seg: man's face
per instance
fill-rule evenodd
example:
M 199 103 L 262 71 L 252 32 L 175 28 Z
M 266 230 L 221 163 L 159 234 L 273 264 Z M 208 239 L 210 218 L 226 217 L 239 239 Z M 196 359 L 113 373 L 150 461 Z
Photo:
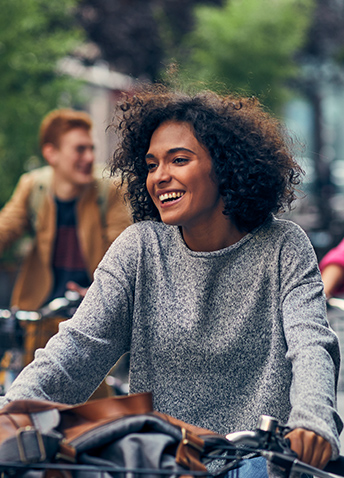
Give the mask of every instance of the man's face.
M 66 133 L 60 137 L 60 142 L 59 147 L 53 147 L 49 162 L 54 167 L 56 180 L 67 182 L 75 186 L 81 186 L 89 184 L 93 180 L 94 148 L 94 143 L 90 132 L 82 128 L 76 128 Z

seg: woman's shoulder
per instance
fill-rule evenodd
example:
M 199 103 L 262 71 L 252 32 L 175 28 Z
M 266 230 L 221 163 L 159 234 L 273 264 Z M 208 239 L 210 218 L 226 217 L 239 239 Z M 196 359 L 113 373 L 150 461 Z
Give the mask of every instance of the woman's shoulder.
M 168 245 L 174 242 L 173 238 L 177 238 L 178 232 L 177 227 L 168 225 L 161 222 L 147 220 L 135 223 L 127 227 L 114 242 L 112 245 L 113 248 L 141 248 L 139 249 L 146 248 L 153 249 L 157 246 L 161 246 L 163 244 Z
M 314 248 L 309 237 L 302 227 L 288 219 L 278 218 L 277 220 L 275 217 L 271 224 L 271 227 L 273 231 L 273 246 L 275 250 L 279 250 L 281 253 L 281 257 L 283 257 L 289 262 L 293 258 L 298 261 L 312 263 L 317 260 Z
M 304 230 L 297 224 L 289 219 L 277 218 L 273 216 L 271 219 L 265 222 L 262 227 L 257 230 L 255 235 L 256 239 L 256 243 L 265 248 L 275 251 L 283 251 L 287 254 L 299 255 L 301 252 L 305 254 L 313 254 L 314 249 L 309 238 Z
M 266 233 L 273 234 L 282 239 L 295 237 L 298 240 L 303 238 L 308 241 L 307 233 L 297 224 L 289 219 L 285 219 L 282 217 L 278 217 L 272 216 L 263 226 L 261 229 L 262 234 Z
M 156 236 L 157 237 L 161 237 L 174 235 L 176 231 L 175 232 L 176 227 L 174 226 L 166 225 L 165 223 L 156 221 L 148 220 L 137 222 L 129 226 L 125 230 L 122 234 L 134 235 L 141 238 L 146 239 Z
M 134 269 L 136 269 L 138 261 L 147 259 L 148 257 L 150 261 L 153 257 L 158 258 L 162 256 L 166 257 L 170 254 L 169 250 L 176 242 L 173 237 L 177 235 L 174 226 L 168 226 L 162 223 L 147 220 L 130 225 L 117 237 L 108 250 L 101 262 L 100 267 L 107 268 L 112 268 L 114 264 L 121 263 L 125 267 L 129 266 Z

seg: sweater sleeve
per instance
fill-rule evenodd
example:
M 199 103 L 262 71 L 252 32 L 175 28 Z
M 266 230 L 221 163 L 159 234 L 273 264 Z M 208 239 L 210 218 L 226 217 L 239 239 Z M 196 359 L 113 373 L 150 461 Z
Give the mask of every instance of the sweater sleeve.
M 72 404 L 86 401 L 120 357 L 130 349 L 131 327 L 131 319 L 133 312 L 133 295 L 137 254 L 134 235 L 127 229 L 113 244 L 104 257 L 95 273 L 94 281 L 74 316 L 70 319 L 61 323 L 58 334 L 51 338 L 45 348 L 36 351 L 35 360 L 24 369 L 9 389 L 1 405 L 16 399 L 40 399 Z
M 295 239 L 289 236 L 281 253 L 280 263 L 281 291 L 282 308 L 284 328 L 288 351 L 285 357 L 292 363 L 292 382 L 290 392 L 291 411 L 288 424 L 292 429 L 299 427 L 313 431 L 329 441 L 332 447 L 333 458 L 337 457 L 339 450 L 339 434 L 342 428 L 342 422 L 336 410 L 336 391 L 340 362 L 340 356 L 338 339 L 334 332 L 329 328 L 326 316 L 326 307 L 321 278 L 314 251 L 305 234 L 300 229 Z

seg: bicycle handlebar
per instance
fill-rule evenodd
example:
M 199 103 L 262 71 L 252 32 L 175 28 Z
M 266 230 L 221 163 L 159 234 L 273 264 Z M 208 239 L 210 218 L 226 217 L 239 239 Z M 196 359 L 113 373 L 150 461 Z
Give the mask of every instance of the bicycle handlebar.
M 264 415 L 260 417 L 257 427 L 255 431 L 241 431 L 230 433 L 226 435 L 227 440 L 233 445 L 239 447 L 245 447 L 246 451 L 251 451 L 263 457 L 272 463 L 281 467 L 289 472 L 294 471 L 309 474 L 319 478 L 331 478 L 335 476 L 344 476 L 344 457 L 340 456 L 337 460 L 330 461 L 323 470 L 318 469 L 298 460 L 296 453 L 291 450 L 289 440 L 284 438 L 284 433 L 287 428 L 280 425 L 275 418 Z
M 311 466 L 302 462 L 296 458 L 290 455 L 274 452 L 262 450 L 260 453 L 262 456 L 272 463 L 277 465 L 288 471 L 292 471 L 309 474 L 319 478 L 330 478 L 335 477 L 338 473 L 335 475 L 325 470 L 321 470 L 317 468 Z M 344 476 L 342 470 L 340 476 Z
M 335 297 L 330 297 L 327 301 L 328 306 L 332 307 L 337 309 L 344 310 L 344 300 L 343 298 Z
M 78 292 L 70 291 L 66 291 L 65 296 L 56 298 L 50 302 L 46 305 L 37 310 L 33 311 L 16 309 L 17 308 L 7 309 L 0 309 L 0 319 L 17 319 L 20 321 L 36 321 L 53 316 L 62 311 L 68 310 L 69 308 L 72 309 L 79 305 L 81 301 L 81 297 Z

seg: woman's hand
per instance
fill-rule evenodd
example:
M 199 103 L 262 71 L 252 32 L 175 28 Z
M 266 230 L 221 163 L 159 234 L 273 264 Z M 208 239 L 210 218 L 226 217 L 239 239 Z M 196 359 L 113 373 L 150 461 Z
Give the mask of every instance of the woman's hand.
M 290 440 L 291 449 L 297 453 L 299 459 L 303 462 L 317 468 L 322 469 L 324 468 L 330 459 L 332 454 L 332 449 L 330 443 L 320 436 L 313 432 L 302 428 L 296 428 L 285 436 Z

